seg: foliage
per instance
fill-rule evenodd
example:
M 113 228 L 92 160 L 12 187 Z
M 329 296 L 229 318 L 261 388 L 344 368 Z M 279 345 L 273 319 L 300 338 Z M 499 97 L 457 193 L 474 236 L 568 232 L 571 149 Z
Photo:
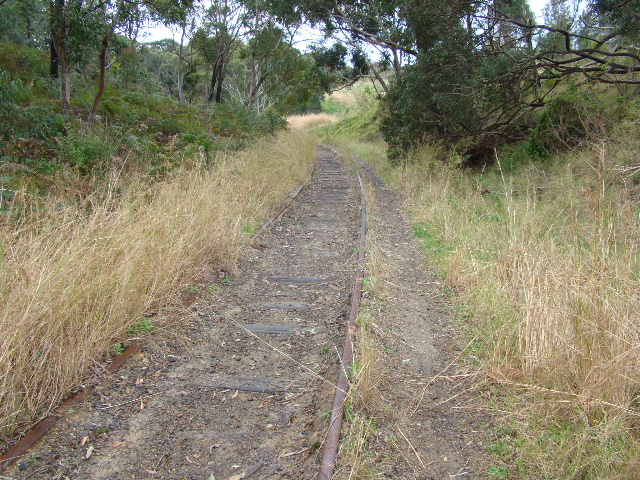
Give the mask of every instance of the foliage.
M 576 146 L 589 135 L 591 128 L 596 128 L 593 124 L 600 112 L 597 104 L 583 97 L 578 97 L 574 95 L 562 95 L 554 98 L 543 111 L 539 121 L 536 126 L 528 143 L 528 149 L 534 156 L 545 157 L 555 153 L 559 153 Z
M 63 131 L 63 117 L 55 111 L 53 107 L 30 105 L 27 102 L 33 91 L 25 86 L 21 80 L 12 80 L 7 72 L 0 70 L 0 142 L 0 159 L 14 163 L 22 163 L 32 166 L 39 164 L 43 159 L 52 159 L 55 155 L 55 144 L 52 138 Z
M 596 11 L 609 19 L 619 30 L 622 35 L 632 38 L 636 40 L 640 37 L 640 14 L 640 2 L 637 0 L 626 0 L 622 1 L 612 0 L 592 0 L 591 2 Z
M 106 138 L 89 130 L 78 129 L 74 129 L 65 136 L 61 137 L 58 142 L 60 146 L 59 153 L 60 162 L 66 164 L 70 165 L 78 169 L 81 175 L 87 175 L 93 172 L 96 167 L 102 166 L 107 164 L 107 160 L 115 153 L 111 144 Z
M 413 31 L 417 49 L 415 61 L 397 74 L 385 100 L 382 128 L 390 147 L 389 154 L 395 163 L 430 137 L 437 136 L 457 143 L 468 165 L 483 165 L 492 162 L 494 148 L 503 144 L 525 139 L 532 133 L 537 121 L 534 111 L 546 107 L 556 94 L 571 86 L 573 77 L 586 78 L 587 83 L 610 83 L 620 85 L 638 85 L 640 81 L 632 73 L 640 69 L 640 62 L 632 47 L 625 47 L 633 37 L 629 25 L 637 25 L 637 16 L 633 14 L 636 2 L 623 2 L 622 7 L 614 13 L 607 2 L 593 2 L 600 16 L 594 15 L 595 10 L 589 8 L 583 15 L 588 28 L 577 30 L 579 10 L 562 1 L 551 2 L 546 11 L 546 24 L 536 24 L 526 1 L 437 4 L 433 2 L 411 2 L 401 10 L 409 28 Z M 620 27 L 612 33 L 603 15 L 608 15 Z M 550 112 L 543 118 L 555 117 L 559 104 L 549 106 Z M 581 136 L 574 128 L 565 135 Z M 543 149 L 548 147 L 536 144 L 534 148 Z

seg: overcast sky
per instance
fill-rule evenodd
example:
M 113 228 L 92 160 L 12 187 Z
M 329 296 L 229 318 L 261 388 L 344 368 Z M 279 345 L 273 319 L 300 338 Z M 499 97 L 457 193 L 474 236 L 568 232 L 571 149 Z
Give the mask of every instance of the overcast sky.
M 174 38 L 174 40 L 179 41 L 180 33 L 176 27 L 175 32 L 164 26 L 160 25 L 158 26 L 144 29 L 143 32 L 144 37 L 139 38 L 140 41 L 149 42 L 169 38 Z M 542 22 L 542 11 L 544 6 L 547 2 L 547 0 L 529 0 L 530 5 L 537 17 L 538 22 Z M 303 47 L 298 46 L 299 50 Z

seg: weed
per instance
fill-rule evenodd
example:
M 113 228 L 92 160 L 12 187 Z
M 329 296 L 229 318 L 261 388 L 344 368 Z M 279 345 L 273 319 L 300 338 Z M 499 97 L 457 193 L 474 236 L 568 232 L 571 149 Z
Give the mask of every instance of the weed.
M 347 372 L 347 377 L 351 380 L 353 381 L 356 377 L 361 369 L 361 364 L 360 359 L 356 358 L 355 358 L 350 366 L 348 367 Z
M 508 469 L 504 466 L 490 466 L 488 469 L 488 473 L 492 478 L 503 479 L 504 479 L 508 478 L 509 474 Z
M 344 416 L 347 422 L 351 422 L 355 419 L 355 415 L 351 401 L 347 399 L 346 401 L 345 399 L 344 412 Z
M 251 222 L 247 221 L 244 225 L 242 229 L 243 233 L 248 234 L 246 235 L 251 235 L 255 233 L 256 229 L 254 225 Z
M 339 120 L 337 117 L 326 113 L 321 113 L 319 114 L 293 115 L 288 117 L 287 120 L 289 128 L 296 130 L 304 130 L 333 123 Z
M 16 188 L 16 197 L 25 206 L 18 223 L 4 218 L 0 225 L 0 250 L 9 261 L 0 262 L 0 335 L 3 343 L 0 349 L 0 397 L 8 400 L 0 402 L 0 436 L 12 433 L 16 419 L 34 418 L 38 408 L 59 402 L 84 375 L 86 366 L 106 353 L 120 354 L 125 348 L 115 337 L 131 328 L 131 318 L 140 318 L 151 308 L 162 308 L 176 293 L 185 291 L 201 273 L 204 264 L 231 271 L 246 241 L 241 227 L 247 219 L 258 224 L 283 202 L 294 187 L 307 181 L 315 153 L 315 138 L 299 132 L 287 132 L 273 139 L 265 140 L 253 150 L 219 155 L 216 163 L 205 169 L 199 158 L 186 159 L 180 172 L 150 186 L 147 175 L 133 171 L 126 175 L 109 174 L 113 192 L 90 197 L 91 209 L 57 196 L 35 197 Z M 45 345 L 52 345 L 42 355 L 36 356 Z M 231 279 L 227 277 L 220 284 L 230 284 Z
M 415 220 L 414 233 L 421 241 L 428 259 L 442 268 L 446 295 L 468 307 L 456 310 L 458 322 L 480 337 L 468 352 L 473 362 L 481 362 L 483 369 L 502 384 L 512 383 L 525 391 L 526 401 L 500 406 L 517 410 L 536 433 L 494 444 L 495 453 L 513 459 L 528 478 L 573 478 L 598 479 L 623 475 L 640 446 L 631 433 L 637 414 L 632 403 L 640 376 L 635 366 L 640 360 L 637 339 L 639 313 L 637 275 L 640 268 L 637 243 L 640 227 L 629 184 L 622 183 L 611 160 L 629 164 L 619 151 L 631 152 L 630 141 L 638 148 L 639 142 L 626 135 L 566 156 L 554 164 L 521 166 L 508 174 L 500 168 L 482 173 L 483 192 L 479 191 L 476 175 L 446 167 L 428 169 L 421 163 L 407 165 L 392 172 L 394 183 L 412 199 L 410 207 Z M 540 444 L 535 442 L 553 429 L 560 418 L 569 418 L 571 427 L 562 429 Z M 493 473 L 496 478 L 508 474 L 497 466 Z M 508 402 L 503 392 L 497 392 L 501 401 Z M 434 155 L 424 153 L 425 162 Z
M 131 335 L 141 334 L 150 332 L 154 327 L 152 320 L 148 318 L 144 318 L 142 321 L 134 323 L 127 331 L 128 334 Z

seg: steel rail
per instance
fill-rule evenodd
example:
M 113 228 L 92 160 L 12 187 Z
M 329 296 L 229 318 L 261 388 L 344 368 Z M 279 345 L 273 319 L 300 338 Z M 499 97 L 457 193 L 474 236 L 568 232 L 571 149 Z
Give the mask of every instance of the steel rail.
M 47 433 L 56 424 L 63 414 L 65 409 L 72 406 L 84 403 L 95 390 L 96 386 L 90 386 L 80 391 L 73 395 L 52 411 L 52 413 L 39 422 L 23 437 L 0 457 L 0 472 L 17 461 L 23 455 Z M 117 357 L 114 360 L 104 371 L 108 374 L 112 374 L 120 368 L 127 360 L 141 349 L 141 344 L 134 344 Z
M 266 220 L 258 230 L 250 237 L 249 245 L 254 246 L 255 242 L 262 234 L 266 230 L 270 227 L 272 223 L 276 221 L 287 209 L 291 205 L 298 195 L 303 189 L 305 185 L 301 185 L 295 190 L 289 194 L 290 200 L 286 203 L 280 207 L 276 214 Z
M 329 427 L 325 439 L 317 480 L 331 480 L 334 472 L 338 452 L 341 430 L 344 417 L 344 409 L 349 387 L 349 371 L 352 367 L 357 328 L 357 319 L 362 296 L 365 264 L 366 226 L 366 197 L 360 172 L 356 169 L 361 191 L 361 218 L 359 252 L 356 273 L 356 279 L 351 300 L 351 309 L 346 332 L 340 368 L 330 419 Z M 339 155 L 334 149 L 330 150 Z

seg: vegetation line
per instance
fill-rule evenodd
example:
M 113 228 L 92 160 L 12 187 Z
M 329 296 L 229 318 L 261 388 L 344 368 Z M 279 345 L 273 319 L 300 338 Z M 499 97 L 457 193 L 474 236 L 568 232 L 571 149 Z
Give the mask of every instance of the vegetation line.
M 466 361 L 479 361 L 492 388 L 499 394 L 490 407 L 511 413 L 499 434 L 501 471 L 525 478 L 574 478 L 579 471 L 584 479 L 636 478 L 639 445 L 636 439 L 638 411 L 638 320 L 640 316 L 637 239 L 640 234 L 636 186 L 623 178 L 617 167 L 639 142 L 625 133 L 630 127 L 622 121 L 606 142 L 597 138 L 551 163 L 525 165 L 507 170 L 504 157 L 480 175 L 451 168 L 435 160 L 448 153 L 434 145 L 416 151 L 414 161 L 390 172 L 394 184 L 407 196 L 414 219 L 414 232 L 422 242 L 427 260 L 438 265 L 448 289 L 458 301 L 459 318 L 475 341 L 469 346 Z

